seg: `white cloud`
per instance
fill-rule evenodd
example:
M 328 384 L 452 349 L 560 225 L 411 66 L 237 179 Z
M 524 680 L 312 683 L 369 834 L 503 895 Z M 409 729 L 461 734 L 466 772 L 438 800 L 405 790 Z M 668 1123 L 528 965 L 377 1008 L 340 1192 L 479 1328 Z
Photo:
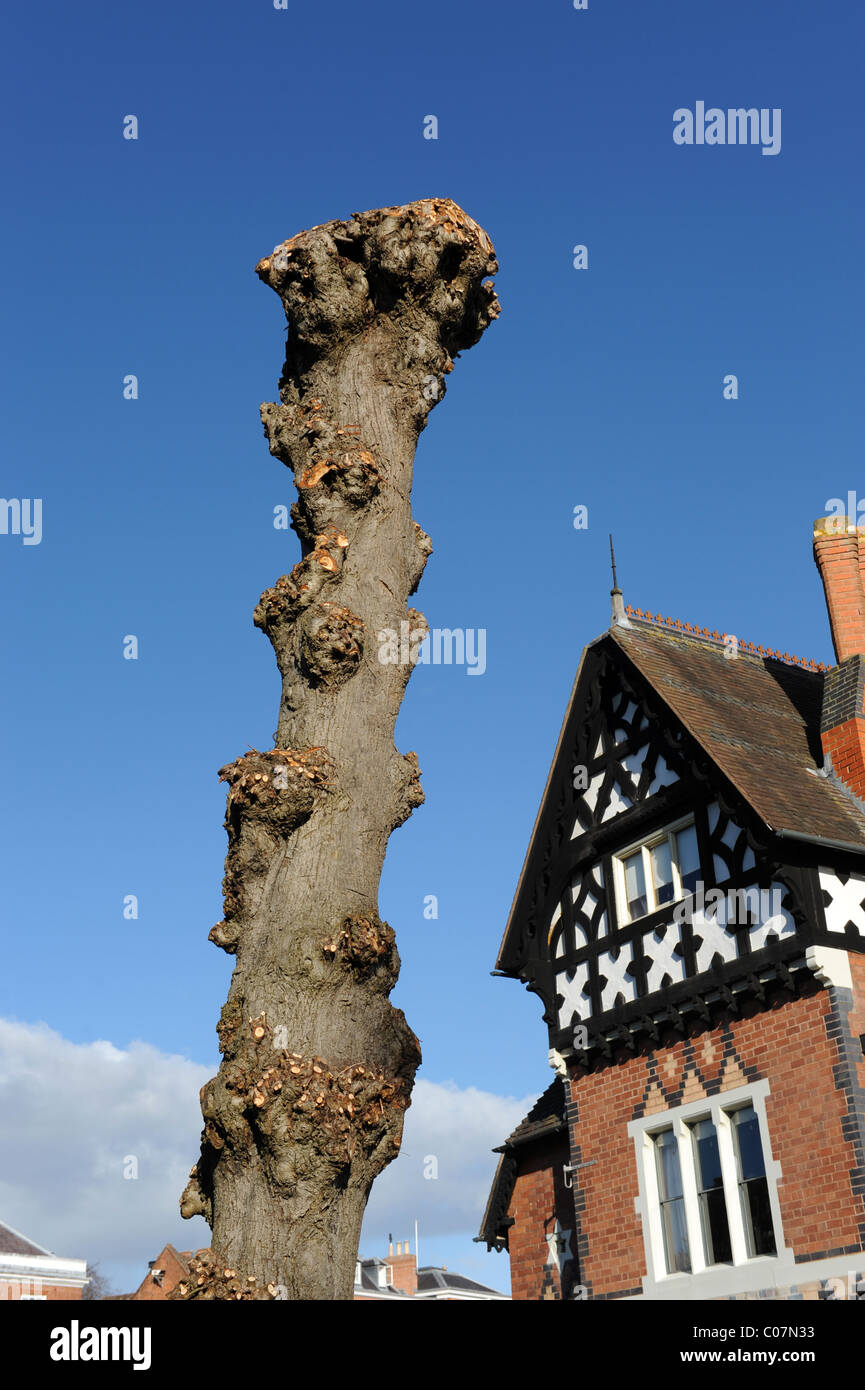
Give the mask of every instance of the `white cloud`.
M 97 1261 L 121 1293 L 136 1287 L 167 1240 L 182 1248 L 209 1244 L 209 1228 L 201 1218 L 183 1222 L 178 1207 L 180 1194 L 198 1152 L 201 1123 L 198 1092 L 212 1070 L 137 1041 L 124 1051 L 107 1042 L 73 1043 L 45 1025 L 29 1025 L 0 1019 L 0 1219 L 61 1256 Z M 124 1179 L 124 1159 L 137 1158 L 138 1179 Z
M 179 1196 L 198 1151 L 201 1122 L 198 1092 L 213 1070 L 139 1041 L 122 1050 L 108 1042 L 72 1043 L 44 1024 L 32 1025 L 0 1019 L 0 1218 L 61 1256 L 97 1261 L 120 1292 L 133 1289 L 166 1241 L 187 1248 L 209 1244 L 209 1228 L 201 1218 L 182 1222 L 178 1209 Z M 451 1251 L 454 1237 L 464 1237 L 468 1259 L 471 1237 L 477 1233 L 496 1163 L 491 1147 L 500 1144 L 536 1098 L 514 1099 L 471 1088 L 418 1079 L 407 1118 L 401 1155 L 377 1180 L 368 1206 L 361 1248 L 363 1254 L 385 1254 L 388 1231 L 397 1239 L 413 1238 L 415 1219 L 420 1224 L 425 1262 L 436 1262 L 435 1241 Z M 137 1157 L 139 1179 L 123 1179 L 124 1158 Z M 424 1178 L 424 1160 L 436 1159 L 438 1178 Z
M 364 1254 L 386 1254 L 382 1241 L 392 1231 L 396 1240 L 413 1237 L 416 1219 L 428 1245 L 429 1237 L 445 1237 L 465 1233 L 474 1236 L 478 1231 L 498 1158 L 490 1149 L 501 1144 L 538 1097 L 519 1098 L 505 1097 L 473 1088 L 460 1089 L 453 1083 L 437 1083 L 418 1078 L 406 1120 L 401 1154 L 375 1182 L 368 1206 L 361 1245 Z M 425 1172 L 437 1172 L 438 1177 L 425 1177 Z

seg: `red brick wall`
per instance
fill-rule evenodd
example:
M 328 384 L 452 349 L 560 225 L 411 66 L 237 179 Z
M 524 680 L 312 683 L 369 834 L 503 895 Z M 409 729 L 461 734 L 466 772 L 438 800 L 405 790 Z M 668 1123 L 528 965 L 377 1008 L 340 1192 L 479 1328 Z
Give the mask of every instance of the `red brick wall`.
M 854 1007 L 850 1017 L 852 1030 L 858 1037 L 865 1029 L 865 954 L 856 954 L 850 953 L 851 974 L 853 978 L 854 1000 Z M 863 1082 L 865 1082 L 865 1055 L 860 1065 Z
M 832 517 L 818 519 L 814 524 L 814 556 L 823 581 L 837 661 L 841 662 L 852 654 L 865 653 L 865 567 L 862 563 L 863 552 L 854 519 L 849 520 Z
M 21 1282 L 10 1280 L 0 1282 L 0 1299 L 18 1300 L 23 1296 L 43 1295 L 49 1301 L 57 1301 L 80 1300 L 82 1296 L 82 1288 L 76 1288 L 44 1284 L 40 1285 L 37 1281 L 26 1281 Z
M 388 1255 L 387 1264 L 391 1267 L 393 1286 L 413 1296 L 417 1293 L 417 1272 L 416 1255 L 408 1252 L 408 1242 L 406 1242 L 406 1250 L 403 1254 Z
M 562 1286 L 557 1267 L 552 1263 L 545 1235 L 554 1233 L 557 1216 L 562 1228 L 573 1230 L 573 1210 L 570 1204 L 570 1194 L 564 1187 L 563 1167 L 569 1160 L 567 1137 L 563 1134 L 557 1138 L 528 1145 L 514 1152 L 520 1165 L 508 1213 L 515 1221 L 508 1233 L 512 1294 L 514 1301 L 562 1297 Z
M 166 1301 L 170 1293 L 182 1279 L 188 1277 L 188 1271 L 176 1252 L 170 1245 L 162 1249 L 154 1264 L 154 1268 L 163 1270 L 164 1274 L 160 1283 L 154 1282 L 150 1269 L 138 1289 L 131 1295 L 131 1299 L 137 1301 Z
M 854 717 L 820 735 L 823 751 L 831 760 L 833 772 L 861 799 L 865 799 L 865 718 Z
M 782 1176 L 778 1189 L 786 1244 L 798 1255 L 816 1256 L 838 1247 L 861 1246 L 859 1228 L 865 1217 L 865 1199 L 851 1190 L 850 1170 L 857 1164 L 853 1142 L 845 1138 L 840 1124 L 848 1109 L 846 1096 L 837 1089 L 833 1068 L 840 1062 L 837 1039 L 827 1037 L 830 991 L 817 989 L 809 996 L 777 1003 L 775 1007 L 680 1040 L 668 1046 L 571 1080 L 571 1094 L 579 1109 L 575 1133 L 581 1163 L 591 1164 L 574 1175 L 586 1198 L 580 1228 L 586 1243 L 581 1281 L 589 1285 L 591 1298 L 639 1290 L 646 1266 L 642 1224 L 633 1207 L 639 1191 L 634 1143 L 627 1133 L 628 1123 L 639 1115 L 656 1113 L 704 1098 L 707 1086 L 719 1081 L 722 1093 L 766 1077 L 770 1086 L 766 1114 L 773 1157 L 781 1162 Z M 865 958 L 852 955 L 856 1008 L 843 1018 L 855 1036 L 865 1031 Z M 861 1057 L 850 1064 L 865 1085 L 865 1070 Z M 543 1182 L 536 1176 L 532 1192 L 543 1193 Z M 856 1057 L 848 1045 L 845 1057 Z

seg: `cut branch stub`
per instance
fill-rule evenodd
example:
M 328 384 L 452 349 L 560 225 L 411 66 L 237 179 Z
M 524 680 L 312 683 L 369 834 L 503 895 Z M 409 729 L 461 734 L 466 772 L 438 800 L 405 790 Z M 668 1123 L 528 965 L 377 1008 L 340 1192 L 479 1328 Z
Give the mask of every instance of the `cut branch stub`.
M 344 921 L 339 932 L 322 943 L 322 953 L 327 960 L 339 960 L 346 965 L 360 978 L 375 977 L 379 987 L 389 992 L 398 977 L 400 965 L 393 928 L 376 917 L 349 916 Z
M 410 512 L 415 445 L 459 352 L 471 346 L 500 310 L 488 277 L 498 269 L 487 233 L 448 199 L 428 199 L 318 226 L 287 241 L 257 265 L 258 275 L 280 295 L 289 324 L 279 400 L 260 407 L 271 452 L 292 469 L 298 496 L 290 511 L 302 558 L 259 599 L 253 619 L 272 644 L 283 683 L 274 750 L 250 752 L 220 770 L 228 789 L 224 917 L 210 937 L 237 960 L 218 1030 L 223 1062 L 202 1091 L 202 1152 L 182 1198 L 183 1215 L 203 1214 L 213 1227 L 212 1251 L 181 1297 L 236 1298 L 277 1286 L 291 1299 L 350 1299 L 361 1221 L 373 1179 L 398 1152 L 421 1047 L 401 1012 L 387 998 L 400 971 L 394 933 L 378 916 L 379 882 L 388 836 L 423 800 L 417 755 L 396 750 L 393 730 L 413 662 L 401 654 L 427 630 L 423 615 L 408 606 L 433 546 Z M 408 625 L 414 641 L 384 650 Z
M 316 514 L 323 517 L 341 506 L 356 508 L 367 505 L 380 487 L 380 474 L 371 451 L 353 432 L 348 432 L 323 415 L 321 402 L 317 400 L 311 408 L 268 403 L 261 405 L 260 412 L 272 454 L 294 468 L 297 489 L 309 495 L 305 498 L 305 514 L 312 520 Z
M 229 839 L 223 883 L 224 919 L 211 929 L 208 938 L 231 955 L 236 953 L 241 929 L 246 919 L 253 916 L 260 903 L 263 883 L 286 838 L 312 815 L 318 797 L 328 788 L 333 766 L 324 748 L 273 750 L 264 753 L 254 750 L 219 770 L 219 779 L 229 783 L 225 824 Z
M 331 688 L 347 679 L 357 670 L 363 651 L 365 627 L 362 621 L 347 608 L 328 602 L 316 606 L 306 614 L 300 629 L 302 670 L 311 682 L 317 681 L 320 685 Z
M 282 298 L 290 328 L 285 380 L 296 388 L 322 357 L 330 358 L 335 342 L 361 338 L 377 323 L 386 321 L 396 336 L 404 338 L 403 379 L 391 384 L 403 392 L 419 386 L 416 408 L 421 419 L 438 397 L 423 393 L 429 373 L 447 374 L 453 367 L 452 355 L 473 346 L 500 309 L 492 284 L 483 280 L 498 271 L 492 244 L 484 230 L 450 199 L 431 198 L 410 204 L 356 214 L 348 221 L 325 224 L 293 236 L 260 261 L 255 270 Z M 417 382 L 411 381 L 411 368 L 423 373 Z
M 318 794 L 328 787 L 334 765 L 323 747 L 301 750 L 283 749 L 260 753 L 256 749 L 219 770 L 219 779 L 229 783 L 225 824 L 229 835 L 229 856 L 233 847 L 239 849 L 245 827 L 253 824 L 273 837 L 289 835 L 312 814 Z

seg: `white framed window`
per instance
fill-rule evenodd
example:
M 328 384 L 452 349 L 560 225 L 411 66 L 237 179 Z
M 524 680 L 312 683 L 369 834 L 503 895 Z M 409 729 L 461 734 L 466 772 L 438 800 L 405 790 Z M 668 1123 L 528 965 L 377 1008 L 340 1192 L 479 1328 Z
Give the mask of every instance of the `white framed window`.
M 383 1263 L 378 1266 L 378 1284 L 380 1288 L 393 1287 L 393 1269 L 391 1265 Z
M 649 914 L 666 904 L 678 901 L 695 890 L 701 875 L 697 836 L 694 821 L 690 818 L 665 828 L 654 835 L 614 856 L 613 863 L 619 923 L 625 925 Z
M 636 1206 L 642 1218 L 648 1273 L 643 1286 L 650 1297 L 709 1298 L 726 1292 L 761 1288 L 775 1282 L 775 1272 L 793 1265 L 793 1253 L 785 1249 L 777 1190 L 781 1166 L 773 1159 L 765 1115 L 766 1080 L 632 1122 L 627 1129 L 635 1142 L 640 1195 Z

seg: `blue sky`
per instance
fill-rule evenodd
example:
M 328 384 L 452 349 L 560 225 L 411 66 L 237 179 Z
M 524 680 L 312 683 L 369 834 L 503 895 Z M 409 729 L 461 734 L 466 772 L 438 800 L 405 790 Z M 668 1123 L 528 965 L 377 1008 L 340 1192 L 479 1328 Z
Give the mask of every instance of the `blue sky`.
M 450 196 L 489 231 L 499 257 L 502 316 L 458 363 L 417 450 L 414 513 L 436 547 L 415 601 L 433 626 L 486 629 L 487 671 L 428 665 L 414 672 L 396 731 L 398 747 L 418 751 L 427 803 L 391 838 L 380 909 L 396 930 L 404 969 L 393 996 L 421 1038 L 429 1086 L 502 1098 L 501 1124 L 550 1081 L 539 1004 L 517 984 L 489 978 L 581 650 L 609 620 L 608 532 L 614 532 L 625 600 L 823 661 L 833 659 L 822 593 L 810 553 L 810 524 L 832 497 L 861 490 L 863 15 L 840 0 L 676 5 L 635 0 L 478 5 L 240 3 L 45 4 L 8 10 L 4 19 L 2 296 L 6 314 L 0 493 L 43 500 L 42 543 L 0 534 L 0 634 L 4 643 L 1 1017 L 25 1029 L 41 1022 L 72 1046 L 141 1044 L 211 1071 L 232 962 L 205 939 L 221 912 L 224 792 L 215 771 L 250 746 L 271 747 L 280 685 L 270 646 L 251 623 L 257 596 L 298 558 L 295 536 L 272 528 L 273 507 L 293 501 L 290 474 L 267 453 L 257 405 L 276 398 L 285 327 L 278 298 L 254 277 L 255 262 L 295 231 L 357 210 L 432 196 Z M 53 1247 L 67 1173 L 58 1139 L 50 1191 L 32 1192 L 9 1093 L 0 1162 L 0 1215 Z M 782 109 L 782 148 L 676 146 L 672 112 L 696 104 Z M 469 1214 L 449 1212 L 430 1183 L 399 1210 L 421 1217 L 422 1256 L 506 1285 L 505 1257 L 480 1257 Z M 127 1284 L 157 1249 L 114 1247 L 82 1210 L 60 1253 L 100 1257 Z M 175 1196 L 154 1198 L 149 1230 L 206 1243 L 176 1220 Z M 373 1205 L 363 1253 L 379 1253 L 389 1215 Z M 122 660 L 124 635 L 139 637 L 139 660 Z M 139 400 L 122 399 L 125 374 L 139 376 Z M 139 140 L 121 138 L 126 114 L 139 116 Z M 123 920 L 124 895 L 139 897 L 139 920 Z M 725 374 L 737 374 L 739 399 L 723 400 Z M 588 270 L 572 267 L 575 244 L 588 246 Z M 425 895 L 438 896 L 438 920 L 423 918 Z M 438 140 L 423 139 L 426 115 L 438 116 Z M 588 506 L 588 529 L 572 526 L 578 504 Z

